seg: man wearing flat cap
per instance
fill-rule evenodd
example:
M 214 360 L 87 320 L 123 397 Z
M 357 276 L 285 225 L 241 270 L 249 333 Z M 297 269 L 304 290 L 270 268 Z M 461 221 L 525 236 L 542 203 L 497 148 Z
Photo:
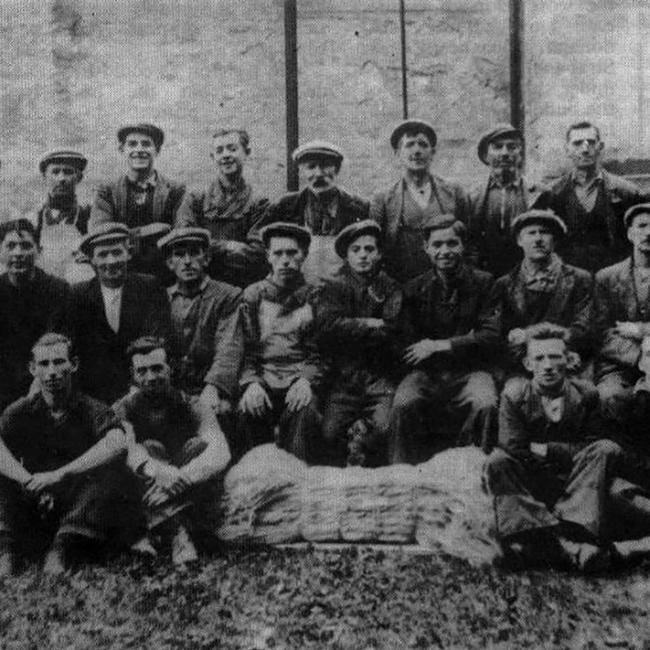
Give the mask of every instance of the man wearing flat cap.
M 243 451 L 243 442 L 234 438 L 234 423 L 233 404 L 237 397 L 239 376 L 243 354 L 243 333 L 240 313 L 241 289 L 226 283 L 212 279 L 206 274 L 210 258 L 210 231 L 195 227 L 174 228 L 169 234 L 159 240 L 158 245 L 176 283 L 167 289 L 171 312 L 171 332 L 168 348 L 176 386 L 191 396 L 198 396 L 202 405 L 214 412 L 228 438 L 235 458 Z
M 629 250 L 622 218 L 627 209 L 650 198 L 638 186 L 624 178 L 608 172 L 601 167 L 600 160 L 604 145 L 598 127 L 586 120 L 571 125 L 566 132 L 565 151 L 573 168 L 552 184 L 550 208 L 565 221 L 570 233 L 558 251 L 568 263 L 588 270 L 593 273 L 624 258 Z
M 498 278 L 509 270 L 520 257 L 520 252 L 512 235 L 512 221 L 521 213 L 529 209 L 546 207 L 549 200 L 548 189 L 534 184 L 521 175 L 523 147 L 523 138 L 521 132 L 509 124 L 498 124 L 481 136 L 478 146 L 478 157 L 489 169 L 488 179 L 469 192 L 470 209 L 468 227 L 471 244 L 470 255 L 478 265 Z
M 389 415 L 400 366 L 400 352 L 397 327 L 402 305 L 402 288 L 380 268 L 383 246 L 383 236 L 379 225 L 374 220 L 365 220 L 347 226 L 336 238 L 335 251 L 344 262 L 340 271 L 323 285 L 317 306 L 316 325 L 321 353 L 329 372 L 324 384 L 331 387 L 324 411 L 322 451 L 317 459 L 319 463 L 341 466 L 348 464 L 376 465 L 386 463 Z
M 583 361 L 589 356 L 593 345 L 593 278 L 589 272 L 567 264 L 554 252 L 556 246 L 567 233 L 566 224 L 557 216 L 549 210 L 532 209 L 516 216 L 511 225 L 512 236 L 523 253 L 523 261 L 497 280 L 494 287 L 495 302 L 500 312 L 503 339 L 507 342 L 509 350 L 504 350 L 503 368 L 518 371 L 525 341 L 525 328 L 541 322 L 551 323 L 567 328 L 569 332 L 567 347 Z M 578 358 L 572 357 L 574 363 L 578 362 Z
M 468 214 L 468 198 L 466 192 L 458 185 L 431 173 L 430 168 L 437 146 L 437 134 L 431 125 L 423 120 L 411 119 L 399 123 L 390 136 L 390 142 L 401 172 L 401 179 L 387 190 L 376 194 L 371 200 L 370 217 L 379 223 L 385 236 L 384 266 L 389 274 L 397 280 L 403 282 L 422 274 L 430 268 L 430 263 L 421 245 L 421 227 L 432 215 L 453 214 L 457 220 L 465 222 Z
M 430 270 L 407 283 L 404 289 L 404 303 L 401 316 L 401 328 L 406 346 L 402 357 L 408 369 L 395 393 L 390 420 L 389 459 L 391 463 L 417 463 L 427 461 L 434 454 L 452 446 L 476 444 L 487 448 L 492 444 L 496 427 L 497 392 L 491 371 L 494 366 L 494 350 L 498 343 L 500 327 L 498 310 L 492 300 L 493 277 L 488 273 L 475 269 L 464 261 L 466 227 L 452 215 L 437 215 L 429 218 L 422 226 L 421 244 L 430 260 Z
M 240 380 L 241 398 L 238 406 L 241 413 L 238 431 L 248 437 L 250 446 L 273 442 L 303 460 L 312 461 L 313 449 L 320 435 L 321 420 L 316 393 L 321 377 L 320 359 L 316 345 L 314 326 L 315 294 L 314 287 L 306 282 L 301 270 L 309 251 L 311 235 L 308 229 L 291 222 L 278 222 L 261 228 L 260 236 L 266 250 L 271 271 L 268 277 L 247 287 L 244 292 L 242 310 L 244 321 L 244 362 Z M 273 433 L 277 424 L 277 439 Z
M 262 217 L 269 204 L 268 199 L 259 195 L 243 176 L 243 170 L 251 150 L 247 131 L 242 129 L 224 128 L 213 133 L 211 155 L 216 167 L 216 177 L 206 190 L 187 192 L 176 216 L 176 226 L 197 226 L 208 229 L 211 235 L 211 256 L 208 272 L 211 277 L 243 288 L 265 276 L 267 268 L 263 247 L 248 241 L 249 232 Z
M 324 141 L 314 140 L 301 145 L 293 152 L 292 156 L 306 185 L 302 191 L 285 194 L 279 201 L 271 205 L 262 219 L 256 226 L 252 234 L 254 236 L 263 226 L 280 221 L 293 223 L 308 228 L 312 235 L 310 254 L 303 271 L 308 278 L 315 280 L 329 276 L 339 268 L 340 262 L 333 250 L 333 238 L 346 226 L 353 222 L 368 218 L 368 203 L 363 199 L 348 192 L 338 185 L 337 179 L 344 157 L 340 149 L 335 145 Z
M 34 223 L 41 250 L 38 263 L 46 272 L 71 282 L 77 282 L 92 277 L 92 272 L 88 266 L 76 263 L 78 246 L 82 236 L 86 233 L 91 210 L 90 205 L 78 203 L 76 190 L 83 177 L 83 173 L 87 165 L 87 158 L 80 153 L 69 149 L 59 148 L 46 153 L 39 162 L 39 170 L 43 178 L 47 195 L 44 202 L 39 209 L 25 216 Z
M 123 126 L 118 131 L 119 150 L 126 160 L 127 172 L 114 182 L 98 186 L 91 212 L 90 228 L 106 222 L 121 222 L 130 229 L 134 248 L 131 266 L 137 271 L 153 273 L 162 277 L 160 260 L 156 259 L 156 240 L 174 224 L 175 217 L 185 192 L 185 185 L 168 179 L 156 170 L 155 163 L 164 141 L 164 131 L 153 124 L 142 123 Z
M 599 271 L 595 277 L 595 327 L 600 339 L 600 349 L 594 367 L 595 382 L 599 391 L 604 413 L 615 423 L 621 422 L 631 398 L 634 385 L 642 374 L 636 365 L 640 355 L 640 345 L 645 335 L 650 334 L 650 202 L 630 207 L 624 215 L 624 226 L 627 232 L 627 239 L 632 245 L 632 254 L 627 259 Z
M 126 350 L 132 340 L 145 335 L 168 337 L 170 324 L 169 305 L 164 289 L 157 279 L 151 276 L 132 272 L 128 267 L 130 257 L 129 230 L 125 223 L 107 222 L 91 228 L 81 242 L 80 251 L 87 256 L 95 273 L 94 279 L 73 286 L 72 307 L 74 338 L 81 363 L 79 378 L 80 384 L 93 397 L 110 404 L 127 392 L 130 384 L 130 368 Z

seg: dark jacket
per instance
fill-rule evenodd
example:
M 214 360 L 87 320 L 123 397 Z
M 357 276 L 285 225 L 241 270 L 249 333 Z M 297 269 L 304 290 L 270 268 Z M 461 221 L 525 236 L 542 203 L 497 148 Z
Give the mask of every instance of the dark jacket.
M 305 212 L 310 191 L 308 187 L 299 192 L 293 192 L 286 194 L 275 203 L 271 204 L 261 219 L 255 225 L 251 233 L 252 237 L 259 238 L 258 232 L 264 226 L 277 221 L 291 222 L 303 226 L 311 227 L 305 220 Z M 351 194 L 338 186 L 338 207 L 333 232 L 326 233 L 314 232 L 313 234 L 318 235 L 322 234 L 335 235 L 349 224 L 368 218 L 369 205 L 367 201 L 357 196 Z
M 400 232 L 403 227 L 404 190 L 405 186 L 402 178 L 386 191 L 375 194 L 371 200 L 369 216 L 380 224 L 385 237 L 384 258 L 384 266 L 389 275 L 400 281 L 407 281 L 426 271 L 429 267 L 428 259 L 424 253 L 421 242 L 418 236 L 416 251 L 409 246 L 406 251 L 400 240 Z M 432 174 L 432 190 L 442 208 L 442 213 L 454 214 L 458 220 L 466 223 L 469 212 L 469 202 L 467 194 L 460 185 Z M 405 273 L 405 269 L 415 268 L 414 273 Z M 414 255 L 418 258 L 418 264 L 413 264 Z
M 569 328 L 571 335 L 570 342 L 572 349 L 579 353 L 583 359 L 590 353 L 593 345 L 593 278 L 590 273 L 562 262 L 560 274 L 557 284 L 543 315 L 535 320 L 528 308 L 524 283 L 520 272 L 521 264 L 517 265 L 510 273 L 499 278 L 494 285 L 494 301 L 501 314 L 502 338 L 506 338 L 511 329 L 524 328 L 540 322 L 549 322 Z
M 449 339 L 452 347 L 451 353 L 444 353 L 424 362 L 423 369 L 434 371 L 438 368 L 450 366 L 469 370 L 484 366 L 488 361 L 492 361 L 493 352 L 499 342 L 500 326 L 499 313 L 493 301 L 492 289 L 494 284 L 493 277 L 487 273 L 464 265 L 459 272 L 456 285 L 458 302 L 451 306 L 448 320 L 443 318 L 444 308 L 442 303 L 443 285 L 437 271 L 433 269 L 407 283 L 404 289 L 404 305 L 400 320 L 405 346 L 423 339 Z
M 400 342 L 398 336 L 398 319 L 402 308 L 403 294 L 399 284 L 382 271 L 377 274 L 368 282 L 353 273 L 346 263 L 336 276 L 327 281 L 322 288 L 316 308 L 316 327 L 321 355 L 329 360 L 334 372 L 349 367 L 366 369 L 380 376 L 393 376 L 399 368 Z M 383 319 L 385 325 L 380 328 L 370 327 L 367 320 L 371 319 Z
M 595 314 L 595 327 L 600 343 L 600 352 L 595 368 L 596 378 L 614 370 L 627 368 L 637 374 L 636 365 L 640 351 L 640 342 L 619 336 L 613 329 L 617 321 L 628 322 L 645 323 L 650 335 L 650 304 L 639 304 L 635 290 L 633 276 L 633 261 L 631 257 L 601 270 L 595 276 L 594 306 Z
M 116 334 L 106 320 L 104 304 L 98 278 L 75 285 L 72 290 L 72 314 L 75 334 L 74 338 L 80 361 L 79 384 L 90 395 L 110 404 L 127 392 L 130 384 L 130 363 L 126 355 L 126 350 L 130 342 L 139 337 L 147 335 L 168 338 L 170 326 L 169 304 L 164 290 L 154 277 L 129 272 L 123 289 L 119 328 Z
M 114 221 L 123 223 L 132 229 L 147 225 L 142 223 L 136 223 L 127 212 L 127 178 L 125 175 L 112 183 L 101 185 L 97 188 L 90 216 L 89 230 L 101 223 Z M 163 222 L 173 226 L 176 214 L 185 193 L 185 185 L 168 180 L 162 175 L 158 173 L 153 198 L 153 215 L 152 222 Z
M 490 176 L 485 181 L 471 189 L 468 196 L 468 215 L 466 224 L 468 229 L 468 256 L 477 267 L 488 271 L 497 277 L 504 273 L 521 258 L 521 252 L 511 232 L 509 225 L 502 230 L 499 224 L 490 223 L 487 214 L 487 200 L 490 187 Z M 543 185 L 530 182 L 525 177 L 521 177 L 523 201 L 526 209 L 545 209 L 550 203 L 550 195 L 549 188 Z
M 577 212 L 571 207 L 575 204 L 573 183 L 571 173 L 567 173 L 556 181 L 551 187 L 550 208 L 565 221 L 568 228 L 568 234 L 558 247 L 558 253 L 568 262 L 595 271 L 621 260 L 630 252 L 623 221 L 623 215 L 629 207 L 647 200 L 647 195 L 635 184 L 621 177 L 602 170 L 603 181 L 601 190 L 604 194 L 600 216 L 605 219 L 607 237 L 599 251 L 590 255 L 590 265 L 580 263 L 583 256 L 581 249 L 583 233 L 586 226 Z
M 507 381 L 501 396 L 499 412 L 499 446 L 513 456 L 523 461 L 535 462 L 537 458 L 530 452 L 530 443 L 548 443 L 548 451 L 547 460 L 552 463 L 565 461 L 571 458 L 591 441 L 603 437 L 603 428 L 599 413 L 599 399 L 597 391 L 591 382 L 575 379 L 565 379 L 564 398 L 564 410 L 561 420 L 557 423 L 551 422 L 545 414 L 541 397 L 535 389 L 530 379 L 516 377 Z
M 9 281 L 7 273 L 0 275 L 0 304 L 2 308 L 2 317 L 0 323 L 0 409 L 28 392 L 32 379 L 28 366 L 31 355 L 31 348 L 38 338 L 49 331 L 71 335 L 70 307 L 71 303 L 71 290 L 67 283 L 36 268 L 33 280 L 25 287 L 16 288 Z

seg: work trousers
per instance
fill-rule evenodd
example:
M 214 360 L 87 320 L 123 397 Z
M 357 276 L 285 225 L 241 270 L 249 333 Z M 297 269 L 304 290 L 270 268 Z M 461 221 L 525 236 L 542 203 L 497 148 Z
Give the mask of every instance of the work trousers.
M 485 371 L 444 371 L 431 374 L 418 370 L 407 375 L 399 385 L 395 394 L 390 416 L 389 463 L 408 463 L 415 464 L 426 461 L 436 453 L 450 447 L 472 445 L 489 446 L 496 430 L 498 396 L 492 375 Z
M 377 465 L 385 463 L 390 411 L 395 390 L 394 382 L 362 369 L 346 369 L 338 375 L 332 383 L 334 388 L 328 398 L 323 417 L 322 448 L 316 463 L 342 467 L 348 464 L 350 454 L 361 456 L 360 464 Z M 356 432 L 349 430 L 356 421 L 362 421 Z
M 506 541 L 539 529 L 547 529 L 562 524 L 570 524 L 573 531 L 583 534 L 586 541 L 599 541 L 607 538 L 611 509 L 609 491 L 622 451 L 619 445 L 609 440 L 600 440 L 590 444 L 572 457 L 568 454 L 552 462 L 540 460 L 519 460 L 501 449 L 494 449 L 485 464 L 485 479 L 487 491 L 494 497 L 497 532 L 500 539 Z
M 248 442 L 247 449 L 263 444 L 275 442 L 277 446 L 291 453 L 302 460 L 312 462 L 322 423 L 322 417 L 319 410 L 317 397 L 313 396 L 311 401 L 303 408 L 293 412 L 289 410 L 285 402 L 288 389 L 273 389 L 265 385 L 264 388 L 271 402 L 271 407 L 260 418 L 248 413 L 241 413 L 238 428 L 238 434 L 245 437 Z
M 117 461 L 78 476 L 67 478 L 60 484 L 48 490 L 47 494 L 51 497 L 52 508 L 39 503 L 39 498 L 28 494 L 17 482 L 0 477 L 0 532 L 27 554 L 42 552 L 56 537 L 75 536 L 119 546 L 132 542 L 138 531 L 139 509 L 137 499 L 133 498 L 136 485 L 122 461 Z

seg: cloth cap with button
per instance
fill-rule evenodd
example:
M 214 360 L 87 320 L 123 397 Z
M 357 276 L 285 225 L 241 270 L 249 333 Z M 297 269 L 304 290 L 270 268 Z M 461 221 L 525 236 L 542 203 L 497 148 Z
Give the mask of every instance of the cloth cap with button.
M 57 149 L 48 152 L 43 156 L 39 162 L 39 171 L 44 174 L 49 164 L 54 163 L 58 163 L 70 165 L 82 173 L 87 165 L 87 158 L 82 154 L 73 150 L 63 149 Z
M 500 123 L 495 126 L 481 135 L 477 149 L 479 158 L 484 164 L 488 164 L 486 157 L 488 149 L 488 145 L 495 140 L 499 138 L 509 137 L 518 139 L 523 143 L 524 140 L 521 131 L 516 128 L 512 125 L 508 123 Z
M 424 133 L 430 142 L 432 148 L 435 148 L 437 143 L 437 135 L 432 125 L 425 121 L 417 119 L 409 119 L 401 122 L 395 127 L 390 136 L 390 143 L 394 151 L 398 149 L 401 137 L 408 132 L 413 132 Z
M 164 132 L 161 128 L 149 123 L 139 123 L 126 125 L 120 128 L 117 133 L 118 141 L 122 144 L 124 144 L 128 134 L 135 132 L 147 135 L 153 140 L 155 146 L 159 151 L 164 141 Z
M 292 154 L 293 162 L 300 163 L 309 158 L 328 158 L 333 160 L 340 165 L 344 158 L 344 156 L 340 148 L 333 144 L 322 140 L 312 140 L 297 147 Z
M 523 227 L 536 224 L 541 224 L 549 228 L 553 233 L 557 240 L 567 234 L 568 229 L 564 221 L 551 210 L 544 210 L 534 209 L 522 213 L 516 216 L 511 223 L 512 236 L 516 238 Z
M 377 222 L 371 219 L 367 219 L 350 224 L 342 229 L 336 238 L 334 244 L 335 251 L 340 258 L 345 259 L 347 255 L 348 248 L 355 240 L 364 235 L 371 235 L 375 237 L 379 248 L 383 246 L 383 236 L 381 228 Z
M 309 230 L 296 224 L 288 222 L 275 222 L 263 227 L 260 231 L 260 236 L 265 247 L 268 248 L 269 242 L 272 237 L 287 237 L 296 239 L 301 247 L 307 250 L 311 242 L 311 234 Z
M 170 252 L 174 245 L 181 243 L 188 242 L 198 243 L 207 250 L 210 245 L 210 233 L 207 229 L 196 227 L 184 227 L 173 229 L 167 234 L 158 240 L 157 245 L 159 249 L 166 253 Z
M 627 230 L 630 226 L 634 217 L 640 214 L 650 214 L 650 203 L 642 203 L 630 207 L 625 213 L 623 218 L 625 227 Z
M 128 240 L 130 236 L 130 232 L 128 228 L 125 224 L 117 222 L 106 222 L 95 227 L 82 239 L 79 248 L 86 256 L 91 257 L 94 246 L 101 244 L 105 244 L 112 242 Z

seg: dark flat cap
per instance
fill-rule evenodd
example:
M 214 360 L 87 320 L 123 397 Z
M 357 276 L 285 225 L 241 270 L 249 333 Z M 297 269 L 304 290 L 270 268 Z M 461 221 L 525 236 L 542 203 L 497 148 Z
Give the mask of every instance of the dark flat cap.
M 377 222 L 371 219 L 367 219 L 350 224 L 342 229 L 336 238 L 334 244 L 335 251 L 340 258 L 344 259 L 347 255 L 347 251 L 349 247 L 355 240 L 364 235 L 372 235 L 376 237 L 379 246 L 383 247 L 383 234 L 381 228 Z
M 179 227 L 171 230 L 157 241 L 158 248 L 163 251 L 168 251 L 176 244 L 183 242 L 193 242 L 198 243 L 207 248 L 210 246 L 210 233 L 207 229 L 196 227 Z
M 629 228 L 631 224 L 634 217 L 640 214 L 650 214 L 650 203 L 642 203 L 630 207 L 625 213 L 623 218 L 625 229 Z
M 260 231 L 260 236 L 265 247 L 268 247 L 269 242 L 272 237 L 288 237 L 296 239 L 301 247 L 307 249 L 311 242 L 311 234 L 308 229 L 293 223 L 287 222 L 275 222 L 263 227 Z
M 419 229 L 424 233 L 437 229 L 441 229 L 449 227 L 457 221 L 458 221 L 454 214 L 434 214 L 425 219 Z
M 146 123 L 139 123 L 126 125 L 120 128 L 117 133 L 118 141 L 123 144 L 125 141 L 128 134 L 131 133 L 136 132 L 145 134 L 151 137 L 157 149 L 160 149 L 164 141 L 164 133 L 162 129 L 152 124 Z
M 508 123 L 499 123 L 491 129 L 482 134 L 478 144 L 477 150 L 479 159 L 485 164 L 488 164 L 486 158 L 487 150 L 490 143 L 498 138 L 505 137 L 513 137 L 517 138 L 523 142 L 523 134 L 516 128 Z
M 128 228 L 125 224 L 117 222 L 107 222 L 98 225 L 89 232 L 82 240 L 79 247 L 82 253 L 90 257 L 92 256 L 92 250 L 95 245 L 122 240 L 127 240 L 130 236 L 130 232 Z
M 50 163 L 58 163 L 67 164 L 73 167 L 82 173 L 87 165 L 87 158 L 82 154 L 78 152 L 66 149 L 56 149 L 46 153 L 39 162 L 39 169 L 42 175 L 46 171 L 47 167 Z
M 529 225 L 538 224 L 542 224 L 552 230 L 556 238 L 560 238 L 567 234 L 568 229 L 564 221 L 552 211 L 548 210 L 533 209 L 517 215 L 511 224 L 511 229 L 514 237 L 516 237 L 522 228 Z
M 437 135 L 432 125 L 425 121 L 416 119 L 409 119 L 401 122 L 395 127 L 390 136 L 390 144 L 395 151 L 399 145 L 400 139 L 405 132 L 411 132 L 415 131 L 423 133 L 426 135 L 430 142 L 432 147 L 435 147 L 437 143 Z
M 321 157 L 334 159 L 340 164 L 344 158 L 344 156 L 340 148 L 333 144 L 322 140 L 312 140 L 297 147 L 292 154 L 292 158 L 294 162 L 299 163 L 306 158 L 311 157 Z

